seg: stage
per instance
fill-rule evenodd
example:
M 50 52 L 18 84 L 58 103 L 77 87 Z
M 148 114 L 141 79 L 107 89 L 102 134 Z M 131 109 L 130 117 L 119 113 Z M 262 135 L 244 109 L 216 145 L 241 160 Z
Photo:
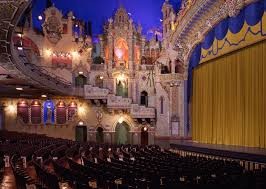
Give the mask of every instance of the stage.
M 219 156 L 226 157 L 234 159 L 238 159 L 255 162 L 262 163 L 266 163 L 266 149 L 264 148 L 260 148 L 244 147 L 240 146 L 220 145 L 210 144 L 196 143 L 191 141 L 181 140 L 177 140 L 175 141 L 171 141 L 170 143 L 170 147 L 174 149 L 184 150 L 185 151 L 199 153 L 211 155 L 215 156 Z

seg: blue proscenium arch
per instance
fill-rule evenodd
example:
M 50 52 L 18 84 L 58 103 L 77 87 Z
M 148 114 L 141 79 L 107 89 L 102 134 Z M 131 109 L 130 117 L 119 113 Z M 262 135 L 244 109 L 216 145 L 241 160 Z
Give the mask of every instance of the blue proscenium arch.
M 204 39 L 198 44 L 197 44 L 192 52 L 189 60 L 188 73 L 187 97 L 187 103 L 189 104 L 191 100 L 192 88 L 192 81 L 193 69 L 198 66 L 202 58 L 201 49 L 208 49 L 212 46 L 215 39 L 220 40 L 224 39 L 224 38 L 229 31 L 235 34 L 240 32 L 245 22 L 250 26 L 253 26 L 260 22 L 264 13 L 266 10 L 266 0 L 259 0 L 259 1 L 252 3 L 241 10 L 237 16 L 233 17 L 228 17 L 221 21 L 207 33 Z M 189 121 L 189 114 L 187 111 L 187 123 L 191 123 Z M 223 48 L 219 48 L 216 53 L 212 52 L 214 56 Z M 190 125 L 188 124 L 187 128 L 189 133 Z M 266 36 L 266 34 L 263 34 L 261 30 L 261 36 Z M 239 44 L 229 44 L 236 46 Z

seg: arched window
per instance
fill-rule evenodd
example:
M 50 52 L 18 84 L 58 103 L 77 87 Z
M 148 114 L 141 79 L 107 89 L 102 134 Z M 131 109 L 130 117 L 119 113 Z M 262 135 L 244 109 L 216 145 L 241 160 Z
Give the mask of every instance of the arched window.
M 160 113 L 163 114 L 164 114 L 164 98 L 162 95 L 160 98 Z
M 143 105 L 148 106 L 148 93 L 146 91 L 142 91 L 141 94 L 140 105 Z
M 31 106 L 31 123 L 34 124 L 41 124 L 41 103 L 39 101 L 35 100 L 36 101 L 32 101 Z
M 54 111 L 55 109 L 54 104 L 52 100 L 46 100 L 44 103 L 44 121 L 45 125 L 47 123 L 53 124 L 55 121 Z
M 95 85 L 96 87 L 103 88 L 103 77 L 98 75 L 98 76 L 95 77 Z
M 29 107 L 27 102 L 23 100 L 21 101 L 17 104 L 17 117 L 21 118 L 24 123 L 28 123 L 29 121 Z
M 84 87 L 84 86 L 87 82 L 87 77 L 83 76 L 85 75 L 79 74 L 75 79 L 75 87 L 82 87 L 80 88 Z
M 56 109 L 56 123 L 59 124 L 65 124 L 66 122 L 66 106 L 64 102 L 62 101 L 61 101 L 57 104 Z
M 75 102 L 71 102 L 68 107 L 68 120 L 72 120 L 77 111 L 77 104 Z
M 98 127 L 97 129 L 96 136 L 96 142 L 99 143 L 103 143 L 104 141 L 103 128 L 102 127 Z

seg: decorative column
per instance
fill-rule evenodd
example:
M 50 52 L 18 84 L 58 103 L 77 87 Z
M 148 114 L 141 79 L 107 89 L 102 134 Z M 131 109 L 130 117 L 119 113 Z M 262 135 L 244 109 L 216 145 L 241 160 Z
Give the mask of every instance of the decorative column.
M 134 50 L 135 36 L 133 36 L 133 26 L 132 28 L 133 21 L 131 18 L 129 21 L 129 31 L 127 43 L 128 43 L 129 55 L 128 69 L 131 71 L 129 72 L 133 71 L 134 67 Z
M 67 33 L 72 36 L 73 34 L 72 35 L 73 30 L 72 32 L 73 23 L 73 19 L 72 21 L 73 17 L 73 13 L 74 12 L 70 11 L 67 16 L 68 16 L 67 25 Z
M 108 47 L 109 53 L 108 51 L 109 57 L 109 59 L 105 61 L 108 61 L 108 68 L 108 72 L 111 72 L 112 70 L 113 63 L 114 57 L 113 58 L 114 52 L 114 46 L 113 33 L 112 35 L 113 29 L 113 19 L 111 18 L 109 19 L 108 20 L 109 24 L 108 29 L 108 34 L 107 38 L 108 42 Z
M 108 62 L 108 71 L 112 71 L 112 69 L 114 57 L 113 58 L 114 52 L 113 54 L 114 50 L 114 44 L 113 37 L 109 32 L 108 37 L 108 41 L 109 55 L 109 59 L 107 60 Z
M 183 132 L 181 128 L 181 124 L 180 117 L 181 119 L 180 108 L 180 92 L 179 88 L 180 86 L 180 82 L 171 82 L 170 85 L 170 103 L 171 101 L 170 108 L 170 112 L 171 128 L 172 130 L 173 124 L 174 124 L 178 123 L 178 134 L 179 136 L 183 136 Z
M 100 55 L 103 59 L 104 57 L 104 45 L 103 36 L 101 35 L 99 35 L 100 45 Z
M 144 56 L 145 56 L 145 43 L 146 41 L 145 37 L 142 36 L 141 41 L 141 57 Z

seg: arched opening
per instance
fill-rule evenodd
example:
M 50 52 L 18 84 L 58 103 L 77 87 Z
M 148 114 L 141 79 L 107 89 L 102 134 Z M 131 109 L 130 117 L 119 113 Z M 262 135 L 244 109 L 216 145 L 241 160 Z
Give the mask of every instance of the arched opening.
M 103 88 L 103 77 L 98 75 L 98 76 L 95 77 L 95 85 L 96 87 Z
M 56 123 L 59 124 L 65 124 L 66 122 L 66 106 L 64 102 L 62 101 L 61 101 L 57 104 L 56 109 Z
M 183 66 L 181 61 L 177 60 L 175 60 L 175 73 L 184 73 L 185 70 Z
M 71 102 L 68 107 L 68 120 L 72 120 L 77 112 L 77 104 L 75 102 Z
M 141 145 L 148 145 L 148 129 L 145 125 L 145 127 L 142 127 L 141 132 Z
M 128 96 L 128 81 L 123 74 L 119 76 L 116 80 L 116 94 L 117 96 L 121 96 L 127 98 Z
M 75 78 L 75 87 L 79 87 L 83 88 L 84 86 L 87 82 L 87 77 L 83 76 L 85 75 L 80 74 L 76 77 Z
M 143 105 L 147 107 L 148 105 L 148 93 L 145 91 L 143 91 L 141 92 L 140 105 Z
M 96 134 L 96 142 L 99 143 L 103 143 L 104 142 L 104 138 L 103 129 L 102 127 L 98 127 L 96 131 L 97 131 Z
M 162 95 L 160 98 L 160 114 L 164 114 L 164 98 Z
M 27 102 L 23 100 L 21 101 L 17 104 L 17 117 L 19 117 L 24 123 L 28 123 L 29 121 L 29 107 Z
M 31 104 L 31 123 L 34 124 L 41 124 L 41 103 L 38 101 L 33 101 Z
M 130 143 L 130 139 L 129 135 L 130 127 L 124 120 L 122 123 L 117 123 L 115 130 L 115 138 L 116 144 L 128 144 Z
M 52 100 L 47 100 L 44 102 L 43 109 L 44 113 L 43 122 L 46 124 L 53 124 L 55 121 L 55 117 L 54 112 L 55 108 L 54 104 Z

